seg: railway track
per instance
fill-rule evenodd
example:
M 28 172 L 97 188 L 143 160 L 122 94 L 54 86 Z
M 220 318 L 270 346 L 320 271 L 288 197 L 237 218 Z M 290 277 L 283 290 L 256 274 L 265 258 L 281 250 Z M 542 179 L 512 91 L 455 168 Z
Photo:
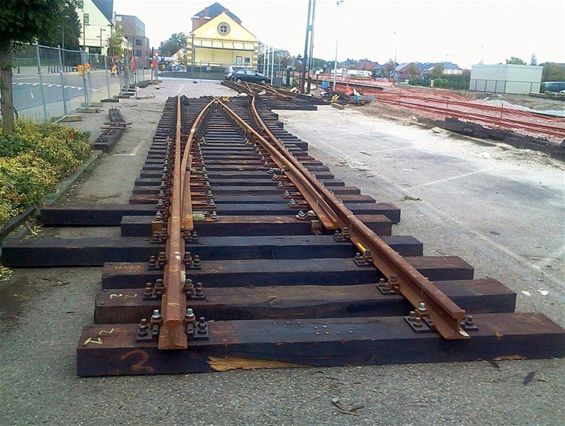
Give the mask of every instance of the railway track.
M 249 96 L 238 98 L 169 98 L 129 204 L 58 206 L 43 208 L 40 217 L 45 226 L 120 226 L 120 238 L 36 239 L 9 242 L 3 249 L 3 263 L 15 267 L 77 266 L 102 265 L 102 286 L 95 299 L 94 324 L 85 326 L 77 344 L 77 373 L 82 376 L 206 372 L 242 368 L 351 365 L 557 357 L 565 354 L 565 331 L 540 313 L 515 313 L 516 293 L 494 279 L 474 279 L 472 266 L 456 256 L 423 256 L 423 244 L 412 236 L 392 235 L 393 224 L 400 221 L 400 210 L 392 204 L 380 203 L 334 177 L 328 167 L 308 155 L 307 144 L 284 130 L 272 107 L 315 108 L 308 100 L 283 93 L 257 96 L 257 88 L 249 87 Z
M 372 87 L 366 84 L 351 82 L 338 82 L 337 87 L 341 90 L 349 89 L 354 87 L 375 97 L 377 101 L 410 109 L 431 115 L 431 116 L 444 118 L 451 117 L 466 121 L 480 124 L 493 129 L 503 129 L 535 137 L 542 138 L 556 142 L 561 142 L 565 136 L 565 119 L 559 117 L 501 106 L 497 106 L 470 100 L 461 96 L 439 92 L 435 93 L 427 92 L 413 88 L 392 88 Z

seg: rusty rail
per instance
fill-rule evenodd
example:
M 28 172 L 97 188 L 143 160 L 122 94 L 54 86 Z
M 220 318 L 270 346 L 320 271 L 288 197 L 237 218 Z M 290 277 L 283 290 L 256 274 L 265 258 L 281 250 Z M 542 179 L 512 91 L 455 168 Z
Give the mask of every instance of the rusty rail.
M 460 322 L 465 319 L 465 311 L 459 307 L 432 283 L 365 225 L 332 193 L 292 155 L 264 123 L 257 109 L 254 96 L 251 100 L 251 112 L 254 120 L 266 135 L 266 138 L 250 126 L 226 105 L 220 102 L 225 111 L 248 133 L 253 135 L 257 142 L 267 150 L 275 162 L 285 173 L 314 211 L 326 229 L 333 230 L 341 230 L 342 235 L 346 235 L 360 250 L 369 261 L 387 277 L 389 283 L 394 283 L 394 290 L 399 291 L 419 312 L 429 316 L 439 334 L 446 339 L 464 339 L 470 337 L 461 327 Z
M 184 290 L 186 274 L 184 259 L 185 250 L 184 231 L 193 229 L 192 206 L 190 191 L 190 167 L 192 160 L 190 153 L 195 133 L 208 109 L 216 101 L 213 100 L 201 111 L 195 120 L 189 133 L 185 147 L 182 153 L 181 131 L 182 111 L 180 97 L 177 97 L 177 105 L 174 162 L 171 199 L 170 216 L 168 220 L 168 236 L 166 246 L 166 263 L 164 269 L 164 278 L 165 291 L 162 296 L 161 307 L 162 324 L 159 329 L 158 348 L 164 350 L 186 349 L 188 345 L 188 339 L 184 325 L 184 320 L 186 309 L 186 296 Z
M 337 229 L 336 225 L 336 219 L 333 211 L 323 198 L 319 197 L 316 188 L 306 179 L 304 179 L 303 175 L 293 162 L 288 159 L 286 155 L 270 143 L 251 126 L 224 103 L 218 100 L 219 103 L 222 107 L 243 130 L 247 133 L 249 137 L 253 138 L 268 152 L 272 159 L 279 169 L 283 170 L 290 181 L 302 195 L 307 202 L 318 217 L 320 221 L 326 229 L 334 230 Z

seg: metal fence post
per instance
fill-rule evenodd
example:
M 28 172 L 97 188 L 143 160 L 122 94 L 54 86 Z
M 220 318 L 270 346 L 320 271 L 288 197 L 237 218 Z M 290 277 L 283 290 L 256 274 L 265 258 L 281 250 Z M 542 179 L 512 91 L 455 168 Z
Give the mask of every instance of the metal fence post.
M 68 110 L 66 100 L 66 91 L 64 77 L 63 73 L 64 73 L 62 58 L 62 54 L 60 45 L 58 45 L 58 50 L 59 66 L 61 82 L 61 86 L 64 114 L 65 116 L 68 115 Z
M 108 75 L 107 62 L 107 57 L 105 56 L 103 56 L 104 67 L 106 80 L 107 90 L 108 98 L 112 97 L 111 96 L 110 89 L 109 77 Z
M 48 115 L 45 95 L 42 76 L 41 71 L 41 64 L 39 46 L 37 42 L 35 43 L 36 51 L 37 65 L 38 71 L 40 88 L 42 100 L 43 112 L 45 121 L 49 120 L 48 119 Z
M 81 59 L 82 67 L 83 87 L 85 103 L 86 108 L 89 104 L 89 93 L 86 75 L 86 53 L 85 51 L 81 49 Z
M 92 78 L 93 60 L 92 55 L 88 52 L 87 57 L 88 61 L 87 62 L 89 65 L 89 69 L 87 75 L 87 79 L 89 95 L 89 105 L 87 106 L 91 106 L 92 102 L 92 98 L 93 92 L 92 88 L 93 88 L 92 82 Z M 98 62 L 97 59 L 96 62 Z

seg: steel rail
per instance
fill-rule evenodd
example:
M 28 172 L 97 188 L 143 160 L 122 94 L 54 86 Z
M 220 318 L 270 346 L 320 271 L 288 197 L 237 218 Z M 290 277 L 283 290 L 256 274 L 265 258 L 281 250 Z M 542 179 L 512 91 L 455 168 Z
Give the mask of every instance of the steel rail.
M 414 307 L 419 308 L 421 303 L 425 303 L 427 313 L 433 322 L 439 334 L 446 339 L 462 339 L 470 337 L 461 327 L 460 322 L 466 318 L 465 311 L 456 304 L 363 223 L 313 175 L 285 148 L 283 143 L 273 134 L 263 121 L 256 107 L 255 96 L 251 101 L 251 112 L 258 126 L 261 127 L 273 144 L 277 146 L 277 151 L 284 156 L 288 163 L 292 164 L 292 168 L 300 172 L 299 178 L 308 182 L 307 188 L 314 187 L 316 192 L 309 194 L 316 199 L 316 205 L 324 205 L 324 211 L 329 208 L 328 216 L 335 222 L 331 229 L 347 229 L 350 234 L 350 240 L 364 253 L 369 249 L 373 264 L 391 282 L 396 279 L 400 292 Z M 271 144 L 253 129 L 257 137 L 268 145 Z
M 283 170 L 290 181 L 301 194 L 309 205 L 311 209 L 315 212 L 323 226 L 327 229 L 336 230 L 336 218 L 333 211 L 327 203 L 319 196 L 315 187 L 306 179 L 304 179 L 303 173 L 289 160 L 285 154 L 277 149 L 274 145 L 270 143 L 243 119 L 223 102 L 219 100 L 217 101 L 228 114 L 248 135 L 252 135 L 257 141 L 269 154 L 279 169 Z
M 494 116 L 483 114 L 473 111 L 465 111 L 450 109 L 446 110 L 445 107 L 420 104 L 404 100 L 400 101 L 396 100 L 393 97 L 387 98 L 380 97 L 380 101 L 393 105 L 404 106 L 410 109 L 424 110 L 445 115 L 458 116 L 456 117 L 492 124 L 505 126 L 510 129 L 516 128 L 537 133 L 544 133 L 550 137 L 561 136 L 565 133 L 565 128 L 556 126 L 528 121 L 522 121 L 505 117 L 499 118 Z M 504 111 L 506 114 L 519 115 L 530 118 L 538 118 L 537 116 L 516 114 L 513 110 L 509 109 Z M 432 100 L 429 102 L 440 104 L 440 101 Z M 475 110 L 481 110 L 482 108 L 475 108 Z M 501 112 L 500 108 L 496 112 Z
M 190 155 L 194 138 L 197 130 L 212 105 L 216 103 L 216 99 L 214 98 L 202 109 L 194 121 L 188 135 L 182 158 L 181 167 L 181 185 L 183 190 L 182 195 L 182 210 L 181 225 L 183 229 L 192 231 L 194 228 L 192 212 L 192 205 L 190 185 L 190 179 L 193 155 Z
M 192 158 L 190 151 L 196 130 L 201 123 L 204 115 L 214 100 L 209 103 L 199 114 L 195 120 L 189 133 L 184 151 L 182 152 L 181 134 L 182 130 L 182 105 L 178 96 L 175 133 L 175 146 L 171 203 L 171 212 L 168 222 L 168 237 L 166 245 L 166 263 L 164 269 L 164 280 L 165 290 L 161 302 L 161 311 L 162 323 L 159 330 L 158 349 L 163 350 L 171 350 L 186 349 L 188 345 L 188 339 L 184 325 L 184 319 L 186 311 L 186 296 L 184 290 L 186 271 L 184 262 L 185 246 L 183 228 L 193 230 L 192 208 L 190 194 L 190 172 L 189 168 Z
M 158 348 L 162 350 L 181 349 L 186 349 L 188 340 L 183 324 L 184 314 L 186 310 L 186 298 L 182 292 L 185 274 L 185 267 L 183 263 L 184 253 L 184 241 L 181 234 L 181 205 L 182 199 L 181 174 L 181 106 L 180 97 L 177 97 L 177 112 L 176 117 L 174 162 L 170 212 L 170 216 L 168 220 L 168 238 L 166 244 L 166 263 L 164 269 L 164 280 L 165 290 L 161 302 L 161 309 L 162 323 L 159 330 Z

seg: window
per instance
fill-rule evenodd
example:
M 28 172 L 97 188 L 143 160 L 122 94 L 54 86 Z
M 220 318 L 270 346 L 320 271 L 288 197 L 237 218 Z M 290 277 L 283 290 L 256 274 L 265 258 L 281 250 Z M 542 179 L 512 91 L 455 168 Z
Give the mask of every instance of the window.
M 236 65 L 241 65 L 242 63 L 242 58 L 241 56 L 237 56 L 236 59 Z
M 217 29 L 220 35 L 226 35 L 229 33 L 230 29 L 229 25 L 227 23 L 223 22 L 218 25 Z
M 81 9 L 84 9 L 84 0 L 79 0 L 78 3 L 77 7 Z
M 83 24 L 85 25 L 89 25 L 89 15 L 88 13 L 84 13 L 83 16 Z
M 250 65 L 250 59 L 251 58 L 247 57 L 243 59 L 245 60 L 244 61 L 245 65 Z
M 142 40 L 140 39 L 136 39 L 135 41 L 135 45 L 137 46 L 141 46 L 142 44 Z
M 141 50 L 137 50 L 136 48 L 135 52 L 135 56 L 137 57 L 141 57 L 142 56 L 142 52 Z

